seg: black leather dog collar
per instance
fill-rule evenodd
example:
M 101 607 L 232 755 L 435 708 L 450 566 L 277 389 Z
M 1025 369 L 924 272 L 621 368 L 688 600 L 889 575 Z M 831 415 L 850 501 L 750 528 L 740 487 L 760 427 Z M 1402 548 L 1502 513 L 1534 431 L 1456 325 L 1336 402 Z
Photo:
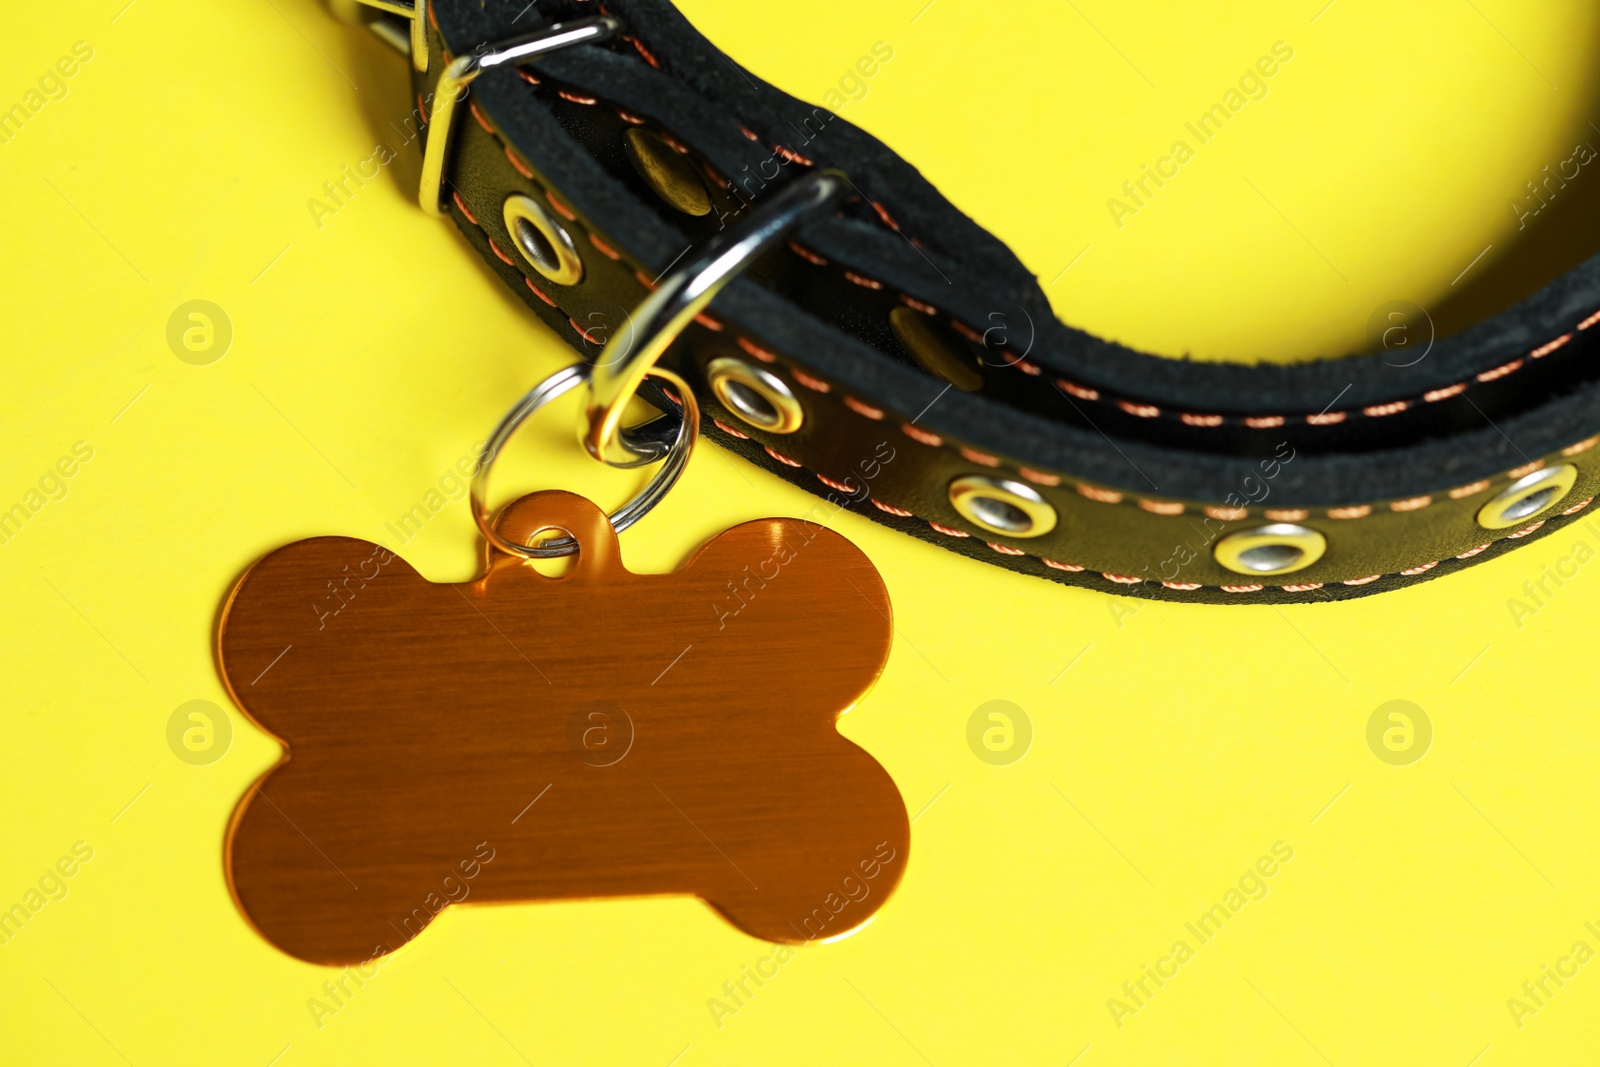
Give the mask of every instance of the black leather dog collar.
M 761 82 L 719 51 L 662 0 L 554 0 L 428 0 L 426 69 L 414 75 L 420 119 L 428 121 L 439 76 L 450 61 L 555 22 L 611 14 L 622 32 L 530 63 L 485 69 L 472 83 L 444 156 L 442 203 L 473 247 L 546 323 L 589 360 L 674 262 L 800 176 L 825 166 L 845 171 L 857 195 L 734 281 L 665 358 L 695 388 L 717 442 L 794 483 L 902 531 L 990 563 L 1075 585 L 1146 597 L 1232 603 L 1333 600 L 1387 590 L 1446 573 L 1582 518 L 1600 480 L 1599 256 L 1508 311 L 1433 346 L 1427 359 L 1400 366 L 1384 353 L 1296 364 L 1220 365 L 1145 355 L 1060 324 L 1036 281 L 1004 245 L 945 200 L 911 165 L 853 125 Z M 535 237 L 505 205 L 540 205 Z

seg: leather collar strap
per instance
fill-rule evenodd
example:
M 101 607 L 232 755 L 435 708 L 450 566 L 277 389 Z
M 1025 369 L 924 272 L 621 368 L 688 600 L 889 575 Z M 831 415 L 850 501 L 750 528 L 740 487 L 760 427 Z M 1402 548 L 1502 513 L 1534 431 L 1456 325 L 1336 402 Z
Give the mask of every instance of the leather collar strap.
M 1433 346 L 1427 358 L 1403 367 L 1384 354 L 1284 365 L 1227 365 L 1168 359 L 1134 351 L 1059 323 L 1039 285 L 1007 247 L 950 204 L 915 168 L 858 127 L 763 83 L 709 43 L 670 4 L 654 0 L 554 0 L 431 0 L 427 7 L 428 69 L 413 75 L 424 122 L 441 72 L 452 59 L 555 22 L 611 14 L 625 27 L 611 40 L 481 72 L 457 116 L 444 166 L 444 206 L 470 243 L 546 323 L 589 360 L 672 264 L 801 174 L 826 166 L 845 171 L 857 195 L 730 284 L 663 360 L 694 387 L 718 443 L 796 484 L 894 528 L 987 562 L 1069 584 L 1152 598 L 1234 603 L 1334 600 L 1388 590 L 1446 573 L 1582 518 L 1600 480 L 1599 256 L 1508 311 Z M 800 423 L 774 432 L 708 384 L 708 365 L 715 361 L 738 382 L 777 382 L 769 400 L 792 394 Z M 505 202 L 519 196 L 541 205 L 570 248 L 508 229 Z M 575 256 L 582 280 L 561 285 L 520 249 Z

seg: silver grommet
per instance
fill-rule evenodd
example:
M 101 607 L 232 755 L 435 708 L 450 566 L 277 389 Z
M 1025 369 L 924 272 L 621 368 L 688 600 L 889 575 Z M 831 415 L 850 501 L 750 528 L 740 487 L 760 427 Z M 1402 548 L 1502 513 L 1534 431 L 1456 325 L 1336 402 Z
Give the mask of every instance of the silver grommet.
M 1044 535 L 1056 527 L 1058 520 L 1057 511 L 1034 489 L 1020 482 L 977 475 L 958 477 L 950 483 L 948 493 L 950 502 L 965 519 L 989 532 L 1016 538 L 1030 538 Z
M 1219 540 L 1214 550 L 1214 559 L 1224 568 L 1238 573 L 1256 576 L 1268 576 L 1292 573 L 1309 567 L 1322 557 L 1326 549 L 1326 538 L 1319 531 L 1292 524 L 1271 524 L 1231 534 Z
M 513 243 L 524 258 L 537 272 L 552 282 L 562 285 L 574 285 L 583 278 L 583 264 L 571 237 L 557 219 L 538 201 L 526 195 L 514 194 L 506 199 L 503 209 L 504 223 Z
M 1484 504 L 1477 514 L 1476 520 L 1481 527 L 1488 529 L 1504 529 L 1524 523 L 1549 510 L 1569 493 L 1576 481 L 1578 471 L 1575 465 L 1565 464 L 1534 472 L 1516 481 Z
M 714 394 L 722 405 L 745 423 L 763 431 L 779 434 L 794 433 L 804 423 L 804 410 L 790 386 L 776 375 L 736 357 L 720 357 L 710 361 L 706 367 L 707 380 Z

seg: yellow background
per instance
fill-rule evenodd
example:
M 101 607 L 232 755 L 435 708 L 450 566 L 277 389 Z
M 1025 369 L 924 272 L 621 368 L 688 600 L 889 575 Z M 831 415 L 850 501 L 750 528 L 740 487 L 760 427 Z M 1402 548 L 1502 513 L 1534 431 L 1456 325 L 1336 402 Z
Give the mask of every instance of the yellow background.
M 219 858 L 228 813 L 278 748 L 235 713 L 232 750 L 211 766 L 185 765 L 166 747 L 166 720 L 186 700 L 227 702 L 210 657 L 216 608 L 239 571 L 270 548 L 313 533 L 389 538 L 383 525 L 419 501 L 529 384 L 572 358 L 441 223 L 415 209 L 416 158 L 409 150 L 319 228 L 305 205 L 407 113 L 404 61 L 306 0 L 99 0 L 17 8 L 0 70 L 0 107 L 23 95 L 79 39 L 95 54 L 0 152 L 6 247 L 0 290 L 10 374 L 0 401 L 0 507 L 10 507 L 78 440 L 94 458 L 0 550 L 5 743 L 0 758 L 0 907 L 10 907 L 78 840 L 95 855 L 0 953 L 0 1061 L 100 1064 L 575 1063 L 639 1064 L 1000 1063 L 1545 1064 L 1591 1062 L 1600 1033 L 1600 964 L 1589 963 L 1518 1029 L 1505 1002 L 1600 922 L 1591 636 L 1600 620 L 1600 575 L 1584 567 L 1519 627 L 1506 603 L 1589 532 L 1580 526 L 1438 583 L 1335 606 L 1209 608 L 1140 603 L 1003 573 L 842 514 L 834 521 L 883 571 L 900 634 L 883 680 L 840 725 L 891 771 L 916 819 L 906 880 L 870 926 L 836 945 L 808 945 L 719 1029 L 705 1003 L 766 951 L 691 898 L 451 909 L 318 1028 L 306 1004 L 335 973 L 287 958 L 251 932 L 228 897 Z M 1372 307 L 1402 297 L 1467 318 L 1460 288 L 1477 284 L 1477 312 L 1572 258 L 1579 227 L 1553 207 L 1516 242 L 1512 197 L 1588 133 L 1598 15 L 1583 5 L 1474 2 L 1231 4 L 1203 17 L 1188 4 L 822 3 L 775 26 L 753 6 L 701 0 L 686 7 L 715 40 L 788 90 L 817 100 L 879 39 L 896 52 L 843 112 L 908 154 L 1048 281 L 1087 244 L 1093 248 L 1048 292 L 1067 320 L 1166 352 L 1289 358 L 1358 347 Z M 622 541 L 634 569 L 667 569 L 713 532 L 753 516 L 806 514 L 814 498 L 706 447 L 668 501 Z M 1103 202 L 1280 38 L 1297 56 L 1171 186 L 1118 232 Z M 1279 840 L 1295 849 L 1269 886 L 1119 1029 L 1106 1005 Z M 558 485 L 616 502 L 634 481 L 579 458 L 568 408 L 530 428 L 498 484 L 504 493 Z M 455 501 L 403 553 L 435 581 L 467 578 L 479 550 L 464 501 Z M 1032 750 L 1012 766 L 988 766 L 966 747 L 967 717 L 991 699 L 1014 700 L 1033 721 Z M 179 362 L 164 339 L 169 315 L 189 299 L 214 300 L 233 322 L 232 349 L 209 367 Z M 1391 767 L 1367 749 L 1367 717 L 1392 698 L 1425 708 L 1435 737 L 1419 763 Z M 1475 276 L 1451 282 L 1489 244 Z

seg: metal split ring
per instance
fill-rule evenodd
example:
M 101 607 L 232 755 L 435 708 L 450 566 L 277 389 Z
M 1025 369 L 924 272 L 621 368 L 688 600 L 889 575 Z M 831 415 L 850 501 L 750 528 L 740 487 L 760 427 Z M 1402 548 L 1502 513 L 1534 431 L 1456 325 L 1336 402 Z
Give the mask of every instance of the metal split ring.
M 536 545 L 516 544 L 494 530 L 486 500 L 490 473 L 505 444 L 521 425 L 537 411 L 576 386 L 589 382 L 593 371 L 587 364 L 577 364 L 563 369 L 539 382 L 512 407 L 497 425 L 484 446 L 470 488 L 470 504 L 475 523 L 488 542 L 504 553 L 530 558 L 553 558 L 572 554 L 580 549 L 577 541 L 568 535 Z M 693 393 L 677 374 L 664 368 L 651 367 L 646 375 L 663 380 L 674 388 L 680 405 L 677 414 L 669 413 L 635 429 L 643 438 L 656 442 L 657 457 L 664 462 L 640 493 L 608 517 L 618 534 L 638 522 L 666 496 L 685 469 L 698 436 L 699 412 Z

